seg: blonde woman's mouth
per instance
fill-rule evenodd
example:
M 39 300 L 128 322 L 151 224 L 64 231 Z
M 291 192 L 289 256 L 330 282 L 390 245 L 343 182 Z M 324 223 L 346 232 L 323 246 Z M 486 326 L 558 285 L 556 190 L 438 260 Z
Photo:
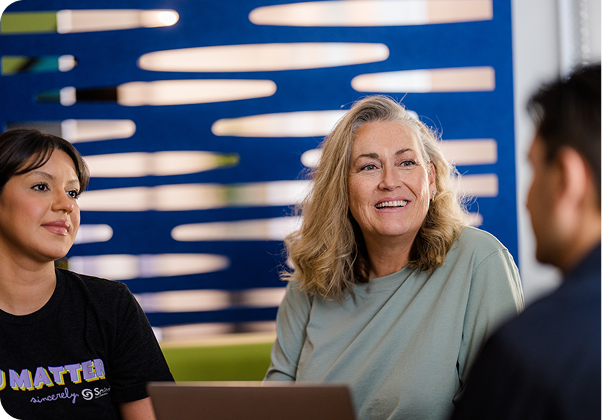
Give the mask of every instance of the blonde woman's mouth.
M 392 207 L 404 207 L 408 204 L 408 200 L 395 200 L 391 201 L 386 201 L 380 202 L 375 205 L 376 208 L 380 209 Z

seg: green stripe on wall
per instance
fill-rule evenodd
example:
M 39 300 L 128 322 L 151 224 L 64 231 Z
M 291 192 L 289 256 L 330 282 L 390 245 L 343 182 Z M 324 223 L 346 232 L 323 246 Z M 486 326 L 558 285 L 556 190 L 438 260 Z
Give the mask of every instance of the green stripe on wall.
M 16 34 L 39 33 L 54 33 L 57 29 L 56 11 L 50 11 L 48 12 L 9 12 L 2 14 L 0 26 L 0 34 Z

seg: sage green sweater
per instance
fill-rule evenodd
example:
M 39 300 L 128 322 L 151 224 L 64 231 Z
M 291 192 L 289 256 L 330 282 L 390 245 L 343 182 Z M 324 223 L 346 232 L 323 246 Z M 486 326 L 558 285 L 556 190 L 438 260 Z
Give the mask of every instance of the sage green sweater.
M 444 265 L 430 274 L 407 266 L 398 272 L 354 287 L 353 292 L 342 302 L 313 297 L 299 290 L 298 282 L 290 282 L 277 316 L 277 337 L 271 353 L 271 363 L 265 380 L 345 383 L 350 386 L 358 419 L 443 420 L 450 414 L 454 399 L 460 392 L 469 367 L 484 341 L 503 320 L 521 311 L 524 304 L 518 271 L 510 253 L 495 237 L 483 231 L 468 226 L 448 252 Z

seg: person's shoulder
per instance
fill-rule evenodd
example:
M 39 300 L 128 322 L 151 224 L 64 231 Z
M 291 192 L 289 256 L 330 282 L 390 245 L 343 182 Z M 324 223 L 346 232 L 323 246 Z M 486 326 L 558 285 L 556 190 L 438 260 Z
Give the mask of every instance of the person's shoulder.
M 286 291 L 289 295 L 299 299 L 306 299 L 310 297 L 310 295 L 303 287 L 302 283 L 298 280 L 289 280 L 286 285 Z
M 475 363 L 475 369 L 478 364 L 482 370 L 482 362 L 487 366 L 486 370 L 503 367 L 501 375 L 512 375 L 518 371 L 521 376 L 525 374 L 524 370 L 540 370 L 543 358 L 547 359 L 544 365 L 554 366 L 558 359 L 557 348 L 545 348 L 550 346 L 549 339 L 550 335 L 541 319 L 536 319 L 532 317 L 524 317 L 524 312 L 510 319 L 503 323 L 489 338 L 482 349 L 480 358 Z
M 584 347 L 590 347 L 597 342 L 598 354 L 600 347 L 599 333 L 600 329 L 600 303 L 599 294 L 593 297 L 583 293 L 579 295 L 574 293 L 562 284 L 558 289 L 532 303 L 518 316 L 510 320 L 499 329 L 498 334 L 505 341 L 515 347 L 528 347 L 529 349 L 550 354 L 567 352 L 570 347 L 579 353 L 585 351 Z
M 460 236 L 454 245 L 458 253 L 468 253 L 478 255 L 485 257 L 492 254 L 500 252 L 508 252 L 506 247 L 492 234 L 483 230 L 469 226 L 463 228 Z
M 128 292 L 127 286 L 120 282 L 112 281 L 107 279 L 81 274 L 62 269 L 57 269 L 58 273 L 65 279 L 68 287 L 75 286 L 85 289 L 94 296 L 98 297 L 101 296 L 105 296 L 114 297 Z
M 483 247 L 483 246 L 494 249 L 507 249 L 495 236 L 488 232 L 471 226 L 464 227 L 458 240 L 458 241 L 463 243 L 467 245 L 471 245 L 477 247 Z
M 300 280 L 289 280 L 286 285 L 286 289 L 285 300 L 290 304 L 297 306 L 308 307 L 312 305 L 314 301 L 314 298 L 303 286 Z

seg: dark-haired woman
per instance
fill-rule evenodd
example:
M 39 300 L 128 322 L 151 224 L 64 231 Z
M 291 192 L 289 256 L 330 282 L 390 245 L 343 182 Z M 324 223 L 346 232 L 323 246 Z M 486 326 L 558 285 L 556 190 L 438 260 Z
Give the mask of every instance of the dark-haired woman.
M 82 275 L 55 268 L 54 261 L 65 256 L 73 244 L 81 220 L 77 199 L 88 184 L 89 176 L 85 163 L 73 146 L 63 139 L 34 130 L 18 129 L 0 134 L 0 400 L 7 413 L 20 420 L 61 418 L 138 420 L 154 418 L 154 413 L 145 389 L 147 382 L 173 379 L 146 317 L 124 284 Z

